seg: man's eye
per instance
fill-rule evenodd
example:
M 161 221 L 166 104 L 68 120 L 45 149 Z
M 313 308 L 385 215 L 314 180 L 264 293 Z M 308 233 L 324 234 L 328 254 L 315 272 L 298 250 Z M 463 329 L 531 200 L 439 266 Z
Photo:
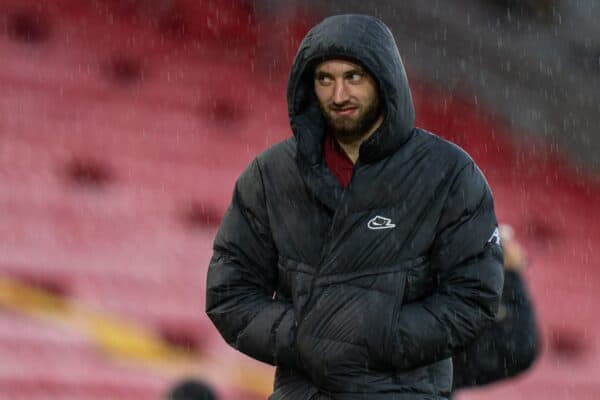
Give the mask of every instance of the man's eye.
M 326 76 L 318 76 L 317 79 L 318 82 L 322 84 L 327 84 L 332 82 L 331 78 Z
M 353 82 L 358 82 L 363 78 L 363 74 L 359 73 L 352 73 L 350 76 L 350 80 Z

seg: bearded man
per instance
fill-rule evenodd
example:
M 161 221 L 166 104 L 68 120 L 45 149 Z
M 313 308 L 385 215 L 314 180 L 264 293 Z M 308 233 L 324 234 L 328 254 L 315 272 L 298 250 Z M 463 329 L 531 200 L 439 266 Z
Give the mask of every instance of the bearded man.
M 207 313 L 227 342 L 247 355 L 277 367 L 272 399 L 382 400 L 387 399 L 447 399 L 452 387 L 452 356 L 470 343 L 495 319 L 503 284 L 502 257 L 491 190 L 478 167 L 461 148 L 415 126 L 414 106 L 405 72 L 392 32 L 378 19 L 363 15 L 341 15 L 325 19 L 306 35 L 294 60 L 287 90 L 288 110 L 293 136 L 256 157 L 237 180 L 231 204 L 217 234 L 207 280 Z

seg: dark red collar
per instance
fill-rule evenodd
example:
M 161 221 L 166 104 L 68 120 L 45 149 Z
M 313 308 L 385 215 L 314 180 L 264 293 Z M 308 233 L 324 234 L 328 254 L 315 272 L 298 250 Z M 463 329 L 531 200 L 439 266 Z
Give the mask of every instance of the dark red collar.
M 352 177 L 354 164 L 346 153 L 332 136 L 326 136 L 323 148 L 323 155 L 327 166 L 336 178 L 342 187 L 342 188 L 346 188 Z

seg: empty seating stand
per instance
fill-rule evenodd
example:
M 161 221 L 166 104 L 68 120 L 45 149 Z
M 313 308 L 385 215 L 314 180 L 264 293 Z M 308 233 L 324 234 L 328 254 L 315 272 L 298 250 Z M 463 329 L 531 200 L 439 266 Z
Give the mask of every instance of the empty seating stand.
M 216 227 L 227 206 L 236 177 L 258 152 L 290 135 L 284 94 L 288 67 L 298 41 L 313 19 L 308 12 L 291 10 L 283 26 L 279 16 L 256 16 L 243 1 L 97 1 L 13 1 L 0 3 L 0 89 L 0 255 L 0 279 L 10 283 L 0 285 L 0 352 L 5 365 L 0 370 L 0 398 L 35 399 L 158 398 L 179 375 L 176 368 L 158 368 L 138 361 L 112 357 L 76 319 L 98 313 L 135 326 L 166 346 L 185 351 L 194 367 L 190 370 L 213 383 L 224 399 L 265 398 L 273 371 L 229 349 L 204 315 L 204 281 Z M 600 396 L 598 340 L 593 333 L 599 324 L 592 316 L 600 303 L 594 292 L 600 280 L 600 256 L 593 250 L 600 228 L 588 222 L 597 212 L 598 188 L 570 169 L 542 143 L 520 144 L 517 133 L 486 116 L 476 105 L 420 83 L 417 74 L 410 73 L 420 125 L 451 138 L 470 152 L 486 174 L 494 191 L 500 220 L 512 224 L 530 254 L 530 267 L 526 272 L 541 321 L 544 343 L 543 356 L 530 373 L 512 383 L 465 394 L 465 398 L 591 399 Z M 38 303 L 13 308 L 19 285 L 37 290 L 82 312 L 58 314 Z

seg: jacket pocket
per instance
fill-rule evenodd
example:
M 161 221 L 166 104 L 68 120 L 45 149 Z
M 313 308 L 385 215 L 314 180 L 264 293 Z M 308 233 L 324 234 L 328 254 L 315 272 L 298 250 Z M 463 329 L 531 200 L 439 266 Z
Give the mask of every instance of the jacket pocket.
M 372 311 L 368 315 L 366 343 L 370 359 L 371 368 L 387 370 L 393 369 L 394 335 L 394 325 L 411 288 L 415 271 L 422 271 L 424 266 L 427 262 L 425 257 L 418 257 L 398 264 L 392 267 L 390 271 L 377 275 L 377 281 L 373 282 L 374 293 L 370 308 Z
M 295 313 L 297 317 L 302 315 L 307 299 L 315 269 L 311 266 L 305 263 L 284 257 L 280 255 L 278 259 L 278 277 L 277 296 L 289 299 L 293 304 Z
M 416 260 L 419 262 L 410 266 L 407 270 L 407 279 L 403 302 L 404 304 L 414 302 L 422 299 L 432 294 L 435 287 L 436 281 L 435 273 L 428 259 L 422 257 Z
M 406 284 L 407 270 L 423 260 L 416 259 L 385 267 L 356 273 L 322 276 L 317 279 L 315 291 L 318 298 L 301 322 L 299 331 L 300 349 L 313 372 L 318 374 L 320 369 L 327 365 L 327 372 L 331 378 L 338 374 L 338 367 L 344 370 L 343 374 L 356 372 L 365 373 L 373 370 L 392 371 L 390 354 L 393 322 L 402 305 Z M 302 335 L 311 336 L 302 339 Z
M 369 364 L 372 369 L 376 369 L 388 370 L 392 367 L 390 352 L 393 335 L 392 327 L 398 313 L 402 307 L 402 300 L 406 289 L 407 275 L 407 271 L 404 265 L 399 265 L 397 271 L 392 273 L 379 276 L 380 284 L 373 287 L 379 286 L 383 290 L 378 290 L 374 292 L 370 307 L 370 311 L 367 315 L 367 334 L 365 335 L 369 358 Z

